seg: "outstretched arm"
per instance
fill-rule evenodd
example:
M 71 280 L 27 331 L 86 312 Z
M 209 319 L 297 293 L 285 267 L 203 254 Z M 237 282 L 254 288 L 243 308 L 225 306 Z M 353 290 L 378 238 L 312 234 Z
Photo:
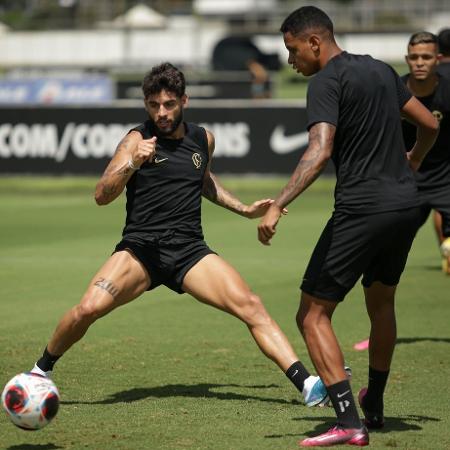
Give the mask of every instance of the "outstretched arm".
M 262 219 L 258 227 L 258 239 L 265 245 L 269 245 L 270 240 L 276 232 L 276 226 L 284 208 L 309 186 L 316 180 L 325 167 L 332 154 L 336 127 L 326 122 L 320 122 L 311 127 L 309 133 L 309 144 L 307 149 L 301 158 L 294 172 L 291 176 L 288 182 Z
M 115 154 L 105 170 L 96 187 L 95 194 L 95 199 L 98 205 L 104 205 L 108 204 L 117 198 L 124 189 L 126 184 L 133 174 L 144 162 L 153 158 L 155 154 L 156 138 L 154 137 L 150 139 L 144 140 L 139 132 L 133 131 L 124 137 L 117 147 Z
M 235 196 L 224 188 L 217 177 L 210 171 L 210 167 L 215 145 L 214 135 L 207 130 L 209 161 L 203 180 L 202 195 L 212 202 L 227 209 L 245 217 L 250 218 L 260 217 L 266 212 L 268 208 L 274 201 L 270 199 L 263 199 L 255 202 L 250 205 L 245 205 Z

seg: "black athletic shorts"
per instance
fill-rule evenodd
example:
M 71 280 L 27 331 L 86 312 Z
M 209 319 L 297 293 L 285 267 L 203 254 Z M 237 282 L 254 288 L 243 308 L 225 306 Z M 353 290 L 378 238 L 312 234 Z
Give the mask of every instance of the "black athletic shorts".
M 442 232 L 445 237 L 450 237 L 450 183 L 449 186 L 444 188 L 429 190 L 419 190 L 419 196 L 421 200 L 422 208 L 422 214 L 420 224 L 421 227 L 426 221 L 432 209 L 438 211 L 442 217 Z
M 187 272 L 199 261 L 205 256 L 209 254 L 216 254 L 207 245 L 204 240 L 196 238 L 188 237 L 171 232 L 167 232 L 162 234 L 153 234 L 152 236 L 135 234 L 127 235 L 115 246 L 115 252 L 129 249 L 143 265 L 147 271 L 151 280 L 151 284 L 147 290 L 151 290 L 162 284 L 180 294 L 184 293 L 182 286 L 183 280 Z
M 342 301 L 358 280 L 363 274 L 362 283 L 365 287 L 370 287 L 375 280 L 389 286 L 397 285 L 406 263 L 408 254 L 417 230 L 420 218 L 420 207 L 410 209 L 365 215 L 350 215 L 335 211 L 325 227 L 314 250 L 307 268 L 300 288 L 304 292 L 324 300 Z

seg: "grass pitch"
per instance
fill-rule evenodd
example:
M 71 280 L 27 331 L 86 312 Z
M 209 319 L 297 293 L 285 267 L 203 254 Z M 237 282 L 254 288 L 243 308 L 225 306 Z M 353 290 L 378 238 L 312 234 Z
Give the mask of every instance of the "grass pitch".
M 53 423 L 38 432 L 24 432 L 14 427 L 3 413 L 0 417 L 0 449 L 17 450 L 89 449 L 98 450 L 231 449 L 235 450 L 296 449 L 298 440 L 325 430 L 334 422 L 331 408 L 309 409 L 300 404 L 300 397 L 283 374 L 259 352 L 244 325 L 230 316 L 194 301 L 187 295 L 180 296 L 162 287 L 117 310 L 95 324 L 84 339 L 62 358 L 53 377 L 62 395 L 61 409 Z M 124 198 L 106 207 L 96 207 L 93 198 L 94 179 L 0 178 L 0 284 L 1 288 L 0 333 L 1 386 L 16 373 L 31 369 L 63 312 L 79 300 L 90 278 L 111 252 L 119 238 L 124 221 Z M 450 369 L 450 278 L 440 273 L 440 257 L 430 223 L 417 236 L 398 294 L 398 343 L 386 396 L 386 429 L 370 434 L 372 449 L 439 450 L 450 449 L 449 389 Z M 246 220 L 205 201 L 203 223 L 207 242 L 242 273 L 286 333 L 309 369 L 313 368 L 294 322 L 299 297 L 298 284 L 316 240 L 332 209 L 332 180 L 319 180 L 289 208 L 289 215 L 281 220 L 271 247 L 265 248 L 256 241 L 256 221 Z M 334 322 L 348 364 L 353 367 L 353 392 L 366 385 L 367 352 L 354 352 L 352 344 L 368 336 L 368 322 L 359 283 L 337 310 Z M 285 179 L 223 178 L 224 185 L 247 201 L 277 194 Z

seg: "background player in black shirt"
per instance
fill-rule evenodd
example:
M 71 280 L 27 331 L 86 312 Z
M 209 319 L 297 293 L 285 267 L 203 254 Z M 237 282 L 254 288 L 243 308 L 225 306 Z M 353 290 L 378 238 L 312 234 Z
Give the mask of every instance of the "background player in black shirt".
M 332 316 L 336 307 L 362 275 L 367 308 L 371 323 L 369 355 L 369 387 L 360 392 L 359 398 L 367 427 L 381 427 L 383 423 L 383 394 L 388 376 L 396 338 L 394 296 L 416 229 L 419 216 L 417 193 L 411 166 L 417 168 L 437 136 L 438 123 L 428 110 L 410 94 L 394 70 L 387 65 L 368 56 L 354 55 L 342 51 L 335 42 L 332 23 L 328 16 L 318 8 L 307 6 L 297 10 L 287 17 L 281 27 L 289 57 L 288 61 L 296 71 L 308 76 L 315 74 L 308 87 L 307 104 L 309 143 L 288 183 L 270 207 L 258 226 L 258 238 L 264 244 L 269 245 L 284 207 L 292 201 L 318 177 L 331 157 L 336 167 L 335 209 L 316 246 L 303 278 L 301 300 L 297 320 L 314 364 L 325 384 L 337 416 L 337 424 L 326 433 L 301 441 L 301 446 L 325 446 L 338 444 L 367 445 L 369 441 L 367 429 L 361 424 L 349 382 L 343 369 L 343 355 L 331 325 Z M 417 140 L 409 152 L 405 153 L 401 129 L 400 111 L 418 126 Z
M 201 224 L 201 195 L 213 202 L 247 218 L 261 217 L 273 201 L 269 199 L 259 200 L 248 206 L 224 189 L 210 170 L 211 159 L 214 149 L 214 136 L 199 126 L 183 121 L 183 110 L 187 103 L 184 75 L 169 63 L 154 67 L 144 80 L 143 89 L 149 120 L 132 130 L 124 137 L 96 187 L 95 198 L 99 205 L 109 204 L 127 187 L 127 216 L 122 238 L 112 255 L 91 281 L 80 303 L 68 311 L 60 321 L 42 356 L 32 371 L 48 376 L 58 358 L 83 336 L 94 322 L 114 309 L 133 300 L 145 292 L 163 284 L 179 293 L 187 292 L 200 301 L 229 313 L 244 321 L 262 352 L 276 363 L 303 394 L 307 406 L 313 406 L 323 401 L 328 393 L 319 377 L 311 376 L 298 359 L 286 337 L 264 307 L 259 297 L 253 293 L 237 271 L 209 248 L 204 241 Z
M 414 96 L 436 117 L 440 124 L 440 130 L 437 140 L 425 158 L 416 174 L 416 179 L 423 208 L 423 213 L 420 225 L 424 224 L 427 219 L 431 210 L 435 210 L 434 217 L 435 227 L 443 258 L 443 271 L 450 275 L 450 79 L 440 75 L 437 71 L 439 60 L 438 38 L 430 32 L 422 31 L 412 35 L 408 43 L 406 61 L 409 67 L 409 73 L 401 78 Z M 402 123 L 404 137 L 407 148 L 413 144 L 416 136 L 416 127 L 405 120 Z
M 447 78 L 450 78 L 450 28 L 446 28 L 441 30 L 438 34 L 438 44 L 440 56 L 439 59 L 439 65 L 436 71 L 441 75 Z

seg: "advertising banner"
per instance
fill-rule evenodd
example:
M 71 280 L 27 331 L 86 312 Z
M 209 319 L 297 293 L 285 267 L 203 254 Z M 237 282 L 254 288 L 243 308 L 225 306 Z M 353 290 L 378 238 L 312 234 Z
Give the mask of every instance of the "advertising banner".
M 0 108 L 0 173 L 9 174 L 29 173 L 38 174 L 97 174 L 102 173 L 121 139 L 130 129 L 147 118 L 145 110 L 141 107 L 66 107 L 31 108 Z M 306 112 L 303 106 L 295 106 L 242 104 L 238 101 L 218 106 L 191 106 L 185 110 L 185 120 L 192 121 L 204 126 L 214 134 L 216 143 L 212 170 L 218 173 L 241 174 L 247 173 L 262 174 L 291 174 L 308 143 L 308 134 L 306 130 Z
M 108 76 L 85 76 L 78 78 L 65 78 L 49 77 L 0 79 L 0 104 L 9 105 L 48 104 L 94 104 L 110 102 L 114 100 L 114 89 L 112 81 Z

